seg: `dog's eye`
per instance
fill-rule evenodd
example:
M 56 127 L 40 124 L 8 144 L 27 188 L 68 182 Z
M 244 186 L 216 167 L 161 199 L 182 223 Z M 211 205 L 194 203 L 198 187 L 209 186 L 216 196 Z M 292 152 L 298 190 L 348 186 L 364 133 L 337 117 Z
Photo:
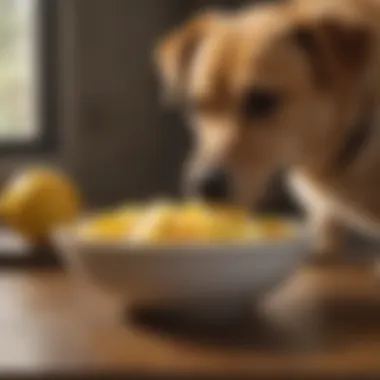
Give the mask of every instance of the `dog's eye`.
M 279 106 L 280 102 L 280 98 L 278 94 L 269 91 L 257 89 L 253 89 L 245 97 L 243 101 L 243 110 L 244 117 L 250 120 L 255 119 L 259 119 L 268 117 L 275 113 Z

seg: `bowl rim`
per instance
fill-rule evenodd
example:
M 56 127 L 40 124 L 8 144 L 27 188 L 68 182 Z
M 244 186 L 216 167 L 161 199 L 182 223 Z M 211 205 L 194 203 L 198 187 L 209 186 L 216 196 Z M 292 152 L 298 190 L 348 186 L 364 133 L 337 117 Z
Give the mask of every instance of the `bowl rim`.
M 290 237 L 275 239 L 262 239 L 255 241 L 246 241 L 242 240 L 221 242 L 189 242 L 181 244 L 171 243 L 156 244 L 133 242 L 127 240 L 111 241 L 90 240 L 82 237 L 75 231 L 75 226 L 67 227 L 63 227 L 56 229 L 52 235 L 53 242 L 59 246 L 66 244 L 74 245 L 80 249 L 90 250 L 92 254 L 99 254 L 106 250 L 124 252 L 129 255 L 135 255 L 148 256 L 151 254 L 157 255 L 181 252 L 181 255 L 193 255 L 198 252 L 217 253 L 226 252 L 253 253 L 258 254 L 263 253 L 268 254 L 268 250 L 283 247 L 305 244 L 310 239 L 310 234 L 307 227 L 303 224 L 301 220 L 293 218 L 286 218 L 287 222 L 293 225 L 294 231 Z

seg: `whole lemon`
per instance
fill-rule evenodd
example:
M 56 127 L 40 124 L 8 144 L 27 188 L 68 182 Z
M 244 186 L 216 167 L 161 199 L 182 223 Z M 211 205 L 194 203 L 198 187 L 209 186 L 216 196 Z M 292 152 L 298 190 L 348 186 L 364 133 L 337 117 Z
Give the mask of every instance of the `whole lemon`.
M 68 224 L 77 218 L 81 207 L 80 196 L 74 185 L 64 174 L 57 170 L 48 168 L 33 168 L 25 171 L 14 176 L 5 187 L 0 198 L 0 213 L 6 223 L 30 240 L 34 242 L 39 242 L 47 239 L 54 228 L 63 225 Z

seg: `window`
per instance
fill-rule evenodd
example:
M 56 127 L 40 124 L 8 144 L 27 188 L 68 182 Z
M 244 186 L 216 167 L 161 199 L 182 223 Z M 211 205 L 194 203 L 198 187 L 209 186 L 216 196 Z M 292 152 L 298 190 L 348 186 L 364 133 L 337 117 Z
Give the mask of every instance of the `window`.
M 0 157 L 15 153 L 19 154 L 40 153 L 50 151 L 55 148 L 56 114 L 57 84 L 56 80 L 57 44 L 57 0 L 0 0 Z M 0 229 L 0 267 L 46 265 L 55 261 L 48 248 L 44 250 L 38 249 L 38 254 L 33 254 L 32 248 L 8 231 Z
M 55 114 L 54 93 L 53 89 L 55 85 L 54 76 L 54 66 L 55 62 L 54 51 L 56 44 L 54 30 L 56 26 L 54 18 L 54 9 L 55 0 L 0 0 L 0 154 L 17 151 L 17 153 L 27 153 L 32 150 L 39 151 L 52 148 L 55 124 L 53 118 Z

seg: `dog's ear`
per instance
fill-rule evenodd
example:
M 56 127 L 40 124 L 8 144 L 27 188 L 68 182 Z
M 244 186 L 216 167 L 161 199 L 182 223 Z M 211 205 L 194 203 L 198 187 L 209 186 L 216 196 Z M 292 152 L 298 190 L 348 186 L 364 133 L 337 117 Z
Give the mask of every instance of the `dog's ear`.
M 162 42 L 158 43 L 154 53 L 155 64 L 158 66 L 159 74 L 162 79 L 166 96 L 171 100 L 182 93 L 186 87 L 189 67 L 193 56 L 205 37 L 209 30 L 214 27 L 220 18 L 221 14 L 217 11 L 208 11 L 194 18 L 188 23 L 176 30 L 170 35 L 165 37 Z
M 372 36 L 370 30 L 361 25 L 354 25 L 341 20 L 330 18 L 325 18 L 317 21 L 313 24 L 302 25 L 298 25 L 292 36 L 298 47 L 303 51 L 312 67 L 317 83 L 323 86 L 331 84 L 336 80 L 344 78 L 359 78 L 361 73 L 363 73 L 369 62 L 372 49 Z

